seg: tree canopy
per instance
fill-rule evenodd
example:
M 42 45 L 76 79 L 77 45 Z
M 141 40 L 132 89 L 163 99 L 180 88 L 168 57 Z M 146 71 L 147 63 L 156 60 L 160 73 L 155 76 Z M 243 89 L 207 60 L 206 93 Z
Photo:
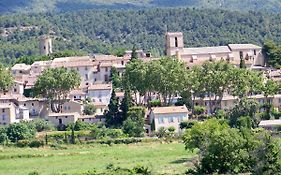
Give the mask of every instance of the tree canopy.
M 81 81 L 81 78 L 77 71 L 73 70 L 68 71 L 66 68 L 51 68 L 43 71 L 42 75 L 39 76 L 34 86 L 34 94 L 35 96 L 45 98 L 49 100 L 51 107 L 52 111 L 57 113 L 61 111 L 61 107 L 64 102 L 66 102 L 67 96 L 71 90 L 72 90 L 79 86 Z

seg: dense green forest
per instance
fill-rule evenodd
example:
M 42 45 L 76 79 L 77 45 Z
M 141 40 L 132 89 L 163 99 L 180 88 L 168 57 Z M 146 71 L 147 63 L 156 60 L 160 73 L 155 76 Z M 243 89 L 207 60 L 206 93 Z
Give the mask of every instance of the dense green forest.
M 0 13 L 15 12 L 25 13 L 42 12 L 49 12 L 53 11 L 57 12 L 78 10 L 85 9 L 101 9 L 105 8 L 110 9 L 130 8 L 171 7 L 183 7 L 206 8 L 212 8 L 217 9 L 217 8 L 229 10 L 247 11 L 250 10 L 254 11 L 259 10 L 271 12 L 281 12 L 281 2 L 278 0 L 50 0 L 46 1 L 38 0 L 0 0 Z
M 79 50 L 91 53 L 114 53 L 119 48 L 131 49 L 135 45 L 139 48 L 149 51 L 156 55 L 164 53 L 164 35 L 166 31 L 180 31 L 184 32 L 185 47 L 198 46 L 210 46 L 223 45 L 231 43 L 251 43 L 260 45 L 267 39 L 271 39 L 277 43 L 281 42 L 281 14 L 270 14 L 259 12 L 249 12 L 243 13 L 218 10 L 206 10 L 186 9 L 183 8 L 179 9 L 157 9 L 135 10 L 85 10 L 72 12 L 58 13 L 47 13 L 19 15 L 4 15 L 0 16 L 0 57 L 3 63 L 11 63 L 17 58 L 26 55 L 37 55 L 39 52 L 38 43 L 40 35 L 51 33 L 54 39 L 54 51 L 71 50 Z

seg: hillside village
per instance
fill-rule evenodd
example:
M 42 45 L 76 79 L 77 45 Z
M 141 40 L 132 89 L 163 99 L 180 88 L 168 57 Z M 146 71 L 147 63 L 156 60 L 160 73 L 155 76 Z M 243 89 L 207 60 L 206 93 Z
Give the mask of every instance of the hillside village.
M 20 64 L 15 64 L 11 69 L 14 80 L 14 84 L 10 90 L 1 92 L 0 97 L 0 108 L 1 110 L 0 125 L 6 125 L 24 120 L 32 120 L 36 118 L 44 119 L 51 122 L 57 126 L 66 125 L 78 121 L 82 121 L 90 123 L 96 123 L 105 122 L 105 114 L 108 109 L 113 89 L 111 78 L 111 71 L 113 67 L 116 68 L 120 77 L 124 74 L 126 66 L 131 60 L 132 51 L 126 51 L 125 55 L 121 57 L 110 55 L 101 55 L 97 54 L 89 56 L 81 56 L 57 58 L 47 61 L 36 61 L 32 65 Z M 210 62 L 225 61 L 232 65 L 239 66 L 241 59 L 245 61 L 246 68 L 257 71 L 262 71 L 264 76 L 278 81 L 281 77 L 280 70 L 275 70 L 266 66 L 266 60 L 262 53 L 262 47 L 251 44 L 230 44 L 226 46 L 210 47 L 185 48 L 183 41 L 183 34 L 180 32 L 173 33 L 169 32 L 165 34 L 166 40 L 166 55 L 172 57 L 184 62 L 187 68 L 201 65 L 205 62 Z M 36 82 L 38 77 L 48 68 L 57 68 L 62 66 L 68 70 L 76 70 L 81 77 L 81 83 L 78 89 L 72 89 L 67 96 L 67 100 L 62 106 L 60 113 L 54 113 L 50 108 L 48 101 L 43 98 L 34 98 L 29 94 Z M 177 132 L 181 132 L 180 123 L 191 118 L 191 111 L 185 106 L 175 106 L 176 101 L 180 96 L 173 100 L 172 105 L 163 107 L 148 107 L 145 116 L 146 120 L 145 127 L 148 134 L 151 133 L 151 128 L 157 131 L 162 127 L 168 128 L 172 126 Z M 204 98 L 195 97 L 195 104 L 198 106 L 205 106 L 204 114 L 208 115 L 212 114 L 211 104 L 213 101 L 214 96 L 207 96 L 207 93 Z M 52 39 L 47 36 L 40 38 L 40 54 L 45 55 L 52 53 Z M 222 109 L 227 110 L 233 108 L 237 97 L 232 96 L 225 92 L 221 101 L 221 105 Z M 84 115 L 84 105 L 83 101 L 90 99 L 91 104 L 96 107 L 96 111 L 94 115 Z M 149 62 L 159 58 L 154 58 L 140 50 L 136 51 L 139 59 L 145 62 Z M 276 109 L 281 110 L 281 95 L 277 94 L 270 98 L 270 101 Z M 253 94 L 248 97 L 256 100 L 261 104 L 266 103 L 266 99 L 264 95 L 260 94 Z M 270 123 L 261 122 L 261 126 L 268 127 L 281 124 L 281 120 L 275 120 Z M 121 100 L 124 98 L 124 92 L 120 90 L 115 92 L 118 99 Z M 162 100 L 156 93 L 152 98 Z

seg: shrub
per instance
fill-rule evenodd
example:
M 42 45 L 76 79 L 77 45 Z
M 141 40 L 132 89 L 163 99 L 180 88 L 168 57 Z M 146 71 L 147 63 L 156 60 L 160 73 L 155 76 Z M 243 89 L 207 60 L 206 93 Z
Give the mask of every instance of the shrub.
M 24 147 L 28 147 L 30 143 L 30 141 L 28 140 L 19 140 L 16 145 L 18 147 L 22 147 L 20 148 Z
M 164 127 L 160 127 L 162 128 L 159 128 L 158 132 L 156 134 L 158 138 L 163 138 L 167 135 L 167 131 Z
M 0 144 L 4 144 L 9 141 L 7 133 L 7 128 L 5 127 L 0 127 Z
M 34 129 L 27 126 L 27 123 L 21 122 L 22 123 L 18 123 L 10 124 L 7 129 L 7 134 L 9 139 L 13 142 L 20 141 L 18 140 L 23 140 L 27 139 L 34 138 L 35 134 L 36 131 Z
M 183 129 L 188 129 L 192 127 L 196 122 L 197 124 L 197 121 L 193 121 L 195 120 L 191 121 L 182 121 L 180 124 L 180 128 Z
M 138 165 L 134 167 L 133 170 L 136 174 L 149 175 L 151 175 L 152 174 L 148 167 L 145 167 L 143 166 Z
M 151 107 L 157 107 L 161 106 L 161 101 L 159 100 L 152 100 L 148 103 L 150 103 Z
M 38 119 L 35 119 L 27 123 L 29 127 L 34 128 L 37 132 L 48 131 L 55 130 L 55 129 L 54 125 L 50 122 L 46 121 L 42 119 L 36 118 Z
M 40 140 L 34 140 L 30 142 L 28 146 L 32 148 L 36 148 L 43 147 L 44 146 L 44 142 Z
M 92 104 L 88 104 L 84 105 L 84 108 L 83 113 L 86 115 L 91 115 L 95 114 L 96 110 L 96 107 Z
M 34 172 L 31 172 L 27 175 L 38 175 L 40 174 L 36 171 L 32 171 Z

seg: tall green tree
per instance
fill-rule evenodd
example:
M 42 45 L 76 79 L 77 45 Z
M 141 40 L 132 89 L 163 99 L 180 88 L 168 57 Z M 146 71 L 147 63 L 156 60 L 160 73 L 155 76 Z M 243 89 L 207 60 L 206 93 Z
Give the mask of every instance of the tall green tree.
M 119 73 L 116 67 L 112 67 L 111 70 L 111 72 L 110 77 L 112 82 L 113 88 L 117 89 L 115 88 L 121 88 L 121 83 L 122 85 L 121 78 L 119 75 Z
M 123 121 L 127 119 L 128 115 L 129 108 L 132 106 L 132 97 L 131 92 L 129 88 L 126 88 L 125 90 L 124 97 L 121 102 L 120 108 L 122 112 L 122 119 Z
M 121 125 L 122 124 L 120 119 L 119 106 L 119 101 L 117 97 L 116 96 L 115 89 L 113 89 L 112 92 L 110 102 L 108 106 L 108 110 L 105 115 L 106 117 L 106 125 L 110 127 L 117 127 Z
M 12 85 L 13 83 L 13 79 L 9 69 L 8 69 L 1 64 L 0 65 L 0 91 L 9 90 L 9 89 Z
M 131 57 L 131 61 L 138 59 L 138 53 L 137 55 L 136 45 L 134 45 L 132 49 Z
M 51 68 L 43 71 L 42 75 L 39 76 L 34 86 L 34 94 L 35 96 L 44 98 L 48 99 L 50 103 L 51 109 L 54 112 L 59 113 L 64 102 L 66 102 L 67 96 L 71 90 L 75 89 L 76 88 L 80 85 L 81 79 L 81 78 L 77 71 L 73 70 L 69 71 L 65 68 Z
M 145 109 L 142 107 L 131 107 L 128 112 L 128 116 L 126 120 L 124 121 L 123 125 L 123 129 L 124 133 L 128 134 L 131 137 L 140 137 L 144 136 L 144 132 L 145 116 Z

